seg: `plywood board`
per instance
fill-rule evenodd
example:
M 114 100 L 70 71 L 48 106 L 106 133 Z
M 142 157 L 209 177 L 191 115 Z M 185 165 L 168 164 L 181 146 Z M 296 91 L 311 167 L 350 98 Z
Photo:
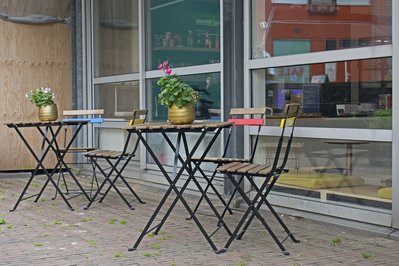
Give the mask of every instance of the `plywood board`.
M 0 170 L 23 169 L 30 169 L 36 166 L 33 158 L 25 147 L 15 131 L 6 127 L 4 123 L 38 120 L 38 108 L 29 102 L 25 97 L 26 93 L 35 88 L 42 87 L 51 87 L 55 93 L 55 101 L 61 114 L 63 109 L 71 109 L 72 81 L 71 50 L 71 33 L 68 27 L 62 24 L 31 25 L 8 22 L 0 20 L 0 72 L 0 125 Z M 23 129 L 29 142 L 33 143 L 36 150 L 40 148 L 40 137 L 36 130 L 30 129 Z M 51 160 L 46 162 L 47 166 L 51 167 L 55 165 L 54 155 Z

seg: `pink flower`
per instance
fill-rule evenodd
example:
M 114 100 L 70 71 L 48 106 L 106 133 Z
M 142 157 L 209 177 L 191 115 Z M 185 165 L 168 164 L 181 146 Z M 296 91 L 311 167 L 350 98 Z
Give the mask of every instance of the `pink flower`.
M 169 68 L 169 64 L 168 61 L 164 61 L 163 64 L 163 69 Z
M 168 76 L 169 75 L 172 73 L 172 69 L 168 66 L 169 67 L 165 68 L 165 72 Z
M 158 70 L 164 70 L 170 67 L 168 61 L 164 61 L 164 62 L 158 65 Z

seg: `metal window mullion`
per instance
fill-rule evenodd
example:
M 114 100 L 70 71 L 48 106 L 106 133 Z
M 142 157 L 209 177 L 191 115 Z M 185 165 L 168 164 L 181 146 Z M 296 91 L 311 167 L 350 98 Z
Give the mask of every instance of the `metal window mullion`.
M 244 4 L 244 28 L 243 32 L 244 36 L 243 40 L 245 45 L 243 45 L 244 49 L 243 53 L 244 59 L 243 78 L 244 85 L 244 107 L 250 108 L 252 104 L 251 98 L 252 100 L 252 93 L 253 91 L 250 78 L 249 62 L 250 58 L 251 44 L 251 37 L 250 39 L 251 33 L 251 1 L 244 1 L 243 6 Z M 249 158 L 251 138 L 250 133 L 250 127 L 244 127 L 244 136 L 249 136 L 244 139 L 244 154 L 245 158 Z M 247 183 L 244 185 L 246 186 L 249 184 Z
M 374 129 L 373 130 L 367 129 L 339 128 L 327 128 L 305 127 L 296 127 L 295 132 L 295 137 L 300 138 L 330 139 L 337 139 L 348 140 L 352 139 L 355 135 L 357 140 L 371 141 L 390 142 L 392 141 L 392 130 Z M 260 135 L 265 136 L 279 136 L 282 130 L 278 127 L 270 126 L 263 126 Z M 257 133 L 256 129 L 251 128 L 250 135 L 256 135 Z
M 222 68 L 222 67 L 221 63 L 217 63 L 213 64 L 199 65 L 193 66 L 189 66 L 181 68 L 173 68 L 173 73 L 176 74 L 183 76 L 185 75 L 204 74 L 217 72 L 221 72 Z M 163 76 L 165 72 L 158 70 L 152 70 L 150 71 L 146 71 L 145 74 L 145 78 L 148 79 L 159 78 Z
M 378 58 L 384 57 L 388 57 L 392 56 L 393 49 L 391 44 L 387 45 L 357 48 L 328 51 L 299 54 L 282 56 L 278 56 L 265 59 L 257 59 L 249 60 L 249 67 L 252 71 L 252 69 L 259 69 L 273 67 L 280 67 L 300 65 L 315 64 L 331 62 L 345 61 Z
M 146 59 L 145 61 L 146 55 L 146 50 L 145 43 L 146 45 L 145 36 L 145 25 L 146 27 L 145 18 L 146 20 L 145 11 L 145 0 L 141 0 L 138 4 L 139 12 L 138 19 L 139 17 L 139 80 L 140 102 L 140 108 L 148 108 L 146 101 L 146 95 L 147 97 L 146 88 L 145 69 Z M 140 141 L 140 152 L 139 163 L 141 169 L 145 169 L 147 164 L 146 150 L 144 144 Z M 145 135 L 144 138 L 148 138 Z
M 398 136 L 399 132 L 399 95 L 398 91 L 399 81 L 399 75 L 396 73 L 399 73 L 399 33 L 398 35 L 399 27 L 399 1 L 392 1 L 392 41 L 393 45 L 392 66 L 392 88 L 394 88 L 392 92 L 393 98 L 393 102 L 392 109 L 393 107 L 392 122 L 392 132 L 393 136 Z M 394 162 L 392 165 L 392 226 L 395 228 L 399 228 L 399 164 L 397 163 L 399 160 L 399 139 L 396 137 L 392 139 L 392 162 Z
M 101 77 L 93 78 L 93 82 L 95 85 L 102 84 L 112 83 L 119 82 L 132 81 L 141 79 L 140 78 L 140 74 L 138 73 L 133 73 L 135 74 L 131 74 L 117 75 L 113 76 Z

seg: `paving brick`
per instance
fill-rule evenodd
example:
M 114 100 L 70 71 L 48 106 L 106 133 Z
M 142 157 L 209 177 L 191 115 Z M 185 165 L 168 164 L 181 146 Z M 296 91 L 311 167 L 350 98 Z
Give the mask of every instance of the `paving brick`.
M 187 221 L 188 214 L 179 202 L 162 229 L 159 235 L 145 237 L 136 251 L 129 253 L 128 248 L 132 246 L 154 210 L 162 195 L 162 190 L 138 184 L 134 184 L 137 191 L 147 204 L 134 203 L 135 210 L 130 210 L 113 190 L 103 203 L 95 202 L 89 210 L 82 210 L 87 203 L 83 197 L 78 197 L 71 200 L 71 204 L 75 207 L 75 211 L 70 211 L 61 199 L 51 200 L 53 189 L 49 186 L 43 196 L 44 200 L 34 203 L 32 199 L 23 201 L 15 212 L 9 212 L 27 180 L 26 178 L 5 177 L 0 179 L 0 218 L 5 220 L 7 224 L 0 225 L 0 265 L 219 265 L 393 265 L 397 265 L 399 258 L 399 242 L 372 233 L 285 215 L 281 217 L 302 243 L 293 243 L 288 238 L 284 243 L 291 256 L 284 256 L 271 238 L 256 219 L 241 241 L 234 241 L 226 253 L 218 255 L 214 253 L 192 220 Z M 198 215 L 208 232 L 215 228 L 216 218 Z M 268 212 L 264 211 L 267 220 L 280 238 L 285 237 L 284 233 Z M 224 229 L 220 229 L 213 238 L 217 246 L 221 248 L 227 239 Z M 239 211 L 226 217 L 226 223 L 233 228 L 243 213 Z M 331 240 L 337 236 L 343 236 L 340 244 L 332 245 Z M 38 179 L 32 189 L 38 189 L 44 180 Z M 189 196 L 189 201 L 193 206 L 196 198 Z

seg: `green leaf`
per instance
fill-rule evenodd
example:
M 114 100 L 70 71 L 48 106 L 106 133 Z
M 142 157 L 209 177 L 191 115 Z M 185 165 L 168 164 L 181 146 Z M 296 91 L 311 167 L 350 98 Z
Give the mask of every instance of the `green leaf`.
M 96 246 L 96 242 L 94 240 L 90 240 L 86 242 L 88 243 L 87 244 L 90 246 Z

